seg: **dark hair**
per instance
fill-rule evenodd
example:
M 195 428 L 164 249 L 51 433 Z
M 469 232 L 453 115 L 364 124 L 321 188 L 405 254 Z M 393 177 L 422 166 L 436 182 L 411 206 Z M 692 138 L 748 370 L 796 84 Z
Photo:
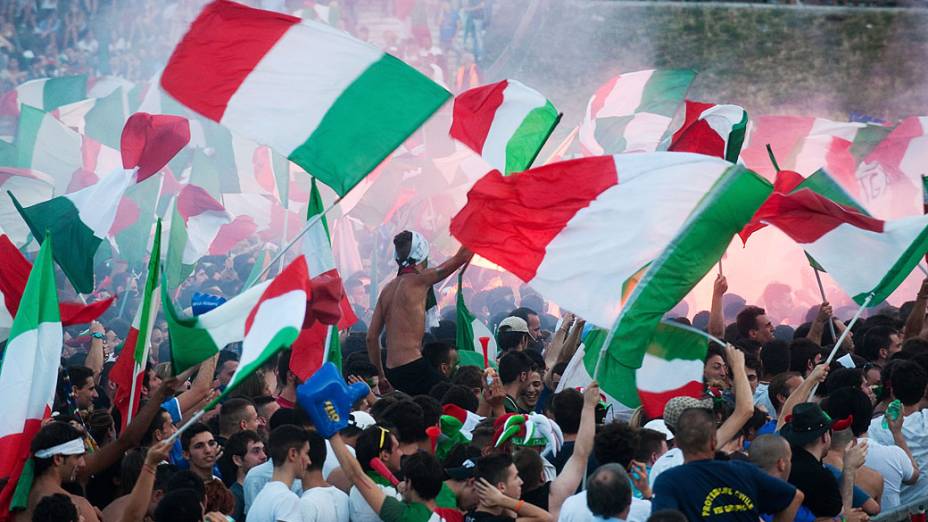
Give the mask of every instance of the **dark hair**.
M 310 470 L 317 471 L 322 470 L 325 461 L 327 457 L 327 448 L 325 438 L 314 430 L 308 430 L 307 432 L 309 436 L 309 454 L 311 462 L 308 469 Z
M 181 489 L 168 492 L 159 502 L 154 512 L 154 517 L 155 522 L 200 522 L 203 518 L 203 508 L 201 504 L 203 500 L 204 495 L 199 495 L 198 492 L 192 489 Z M 203 488 L 201 479 L 201 488 Z
M 433 398 L 440 402 L 447 390 L 451 388 L 452 384 L 447 380 L 443 380 L 438 382 L 429 389 L 428 395 Z
M 603 464 L 594 471 L 587 482 L 587 506 L 594 516 L 606 518 L 615 517 L 630 507 L 632 494 L 629 479 L 623 467 L 615 463 Z
M 858 353 L 870 362 L 876 361 L 880 359 L 880 350 L 889 348 L 892 342 L 890 336 L 898 334 L 898 331 L 888 326 L 879 325 L 868 329 L 859 348 Z
M 278 385 L 282 388 L 289 384 L 288 380 L 290 372 L 290 367 L 291 349 L 280 350 L 278 354 L 277 365 L 277 369 Z
M 778 410 L 782 407 L 783 403 L 777 399 L 777 395 L 782 395 L 787 398 L 790 392 L 787 388 L 787 381 L 794 377 L 802 377 L 798 372 L 785 372 L 777 375 L 772 379 L 768 387 L 768 397 L 772 405 Z M 768 412 L 772 414 L 775 412 Z
M 371 471 L 370 462 L 373 458 L 378 458 L 382 451 L 392 452 L 394 449 L 393 437 L 391 437 L 392 432 L 388 429 L 379 425 L 375 425 L 367 428 L 359 435 L 355 443 L 356 457 L 362 467 L 366 471 Z M 383 435 L 383 444 L 381 445 L 381 435 Z
M 508 469 L 514 464 L 511 456 L 507 453 L 494 453 L 481 457 L 476 461 L 474 475 L 475 479 L 483 478 L 495 486 L 496 485 L 507 480 Z
M 715 419 L 710 411 L 700 408 L 690 408 L 683 411 L 678 420 L 675 431 L 675 445 L 681 449 L 684 453 L 707 450 L 710 442 L 714 439 L 716 432 Z
M 553 396 L 550 407 L 555 421 L 565 434 L 574 434 L 578 432 L 581 418 L 581 413 L 583 406 L 583 397 L 581 393 L 575 389 L 571 388 L 567 388 Z
M 147 451 L 140 448 L 132 448 L 125 453 L 122 459 L 119 463 L 119 486 L 122 494 L 129 494 L 133 488 L 139 475 L 141 474 Z
M 306 413 L 300 408 L 279 408 L 271 417 L 268 421 L 268 429 L 271 431 L 281 426 L 290 425 L 301 427 L 307 426 L 311 423 Z
M 382 412 L 381 417 L 384 421 L 396 427 L 398 440 L 402 443 L 415 443 L 427 439 L 425 418 L 422 407 L 413 400 L 403 400 L 391 405 Z
M 764 344 L 761 349 L 759 356 L 766 375 L 774 376 L 790 370 L 791 354 L 788 343 L 781 340 L 775 339 Z
M 642 428 L 638 432 L 638 444 L 634 456 L 635 460 L 647 463 L 652 454 L 660 452 L 666 440 L 666 434 L 655 430 Z
M 153 445 L 155 443 L 154 438 L 154 432 L 160 429 L 162 429 L 166 421 L 173 421 L 168 411 L 162 407 L 152 420 L 142 438 L 141 442 L 141 446 L 146 447 Z
M 444 469 L 436 458 L 423 450 L 419 450 L 415 453 L 404 457 L 401 464 L 401 470 L 404 477 L 410 481 L 412 487 L 423 500 L 431 500 L 437 497 L 443 486 Z
M 829 395 L 842 388 L 849 387 L 859 388 L 862 382 L 862 370 L 857 368 L 848 368 L 840 367 L 829 372 L 821 388 Z
M 437 425 L 442 414 L 442 404 L 436 399 L 427 395 L 418 395 L 413 398 L 413 401 L 418 405 L 419 405 L 423 412 L 423 422 L 426 427 Z
M 479 400 L 469 388 L 461 385 L 452 384 L 445 392 L 441 399 L 441 405 L 453 404 L 472 412 L 476 412 L 479 406 Z
M 762 376 L 763 372 L 763 366 L 760 359 L 756 354 L 749 352 L 744 352 L 745 365 L 746 369 L 750 369 L 754 370 L 758 374 L 758 378 Z
M 910 337 L 903 342 L 901 350 L 903 352 L 915 355 L 928 353 L 928 341 L 920 337 Z
M 251 443 L 263 442 L 260 436 L 254 430 L 244 430 L 236 433 L 228 438 L 223 448 L 222 456 L 218 463 L 223 479 L 224 484 L 229 487 L 236 482 L 238 467 L 235 463 L 233 457 L 244 458 L 247 452 L 248 446 Z
M 308 433 L 304 428 L 292 425 L 283 425 L 273 430 L 270 434 L 268 442 L 268 452 L 269 456 L 273 462 L 274 467 L 280 467 L 286 462 L 290 449 L 301 450 L 304 444 L 308 444 L 310 439 Z
M 181 444 L 183 451 L 188 452 L 191 440 L 197 435 L 201 433 L 208 432 L 212 433 L 207 424 L 200 422 L 196 422 L 181 434 Z
M 450 364 L 451 360 L 451 351 L 456 349 L 450 344 L 445 342 L 437 341 L 425 344 L 421 350 L 423 358 L 426 360 L 431 367 L 437 370 L 441 364 Z
M 177 471 L 168 479 L 164 489 L 165 493 L 182 490 L 192 490 L 197 496 L 199 500 L 205 502 L 205 487 L 202 479 L 190 469 Z
M 95 377 L 93 370 L 85 366 L 72 366 L 67 368 L 68 377 L 72 385 L 81 388 L 87 384 L 87 379 Z
M 543 484 L 542 474 L 544 469 L 544 464 L 542 458 L 538 452 L 532 449 L 524 448 L 515 451 L 512 455 L 513 462 L 516 466 L 520 477 L 523 481 L 523 491 L 531 491 Z
M 451 380 L 452 384 L 460 384 L 470 389 L 483 387 L 483 373 L 482 369 L 476 366 L 459 366 L 456 370 Z
M 687 522 L 687 519 L 685 515 L 679 511 L 672 509 L 664 509 L 652 513 L 646 522 Z
M 249 406 L 254 407 L 254 403 L 250 400 L 246 398 L 239 397 L 230 399 L 222 403 L 219 415 L 219 419 L 220 433 L 234 433 L 238 431 L 241 421 L 245 419 L 246 413 Z
M 920 365 L 911 361 L 894 361 L 892 373 L 891 382 L 893 396 L 906 406 L 910 406 L 919 402 L 925 395 L 926 384 L 928 386 L 928 375 Z
M 613 422 L 606 425 L 594 436 L 594 456 L 599 464 L 617 463 L 625 467 L 629 465 L 635 454 L 638 444 L 638 430 L 623 422 Z
M 395 257 L 399 262 L 400 265 L 404 265 L 410 254 L 411 250 L 413 237 L 411 232 L 405 230 L 394 236 L 393 241 L 395 252 Z
M 874 408 L 868 396 L 858 387 L 844 387 L 833 392 L 821 402 L 821 408 L 834 420 L 845 419 L 853 414 L 853 421 L 850 428 L 855 437 L 862 435 L 868 431 Z
M 37 479 L 48 469 L 53 465 L 53 456 L 46 458 L 39 458 L 34 456 L 35 452 L 53 447 L 82 437 L 81 432 L 70 424 L 63 422 L 54 421 L 45 425 L 39 430 L 30 443 L 30 452 L 33 456 L 34 468 L 34 475 Z
M 790 366 L 791 371 L 802 373 L 809 371 L 808 365 L 810 361 L 814 361 L 816 356 L 825 353 L 822 347 L 818 344 L 806 338 L 797 338 L 790 342 L 791 361 Z
M 737 329 L 739 337 L 750 338 L 750 330 L 757 330 L 757 317 L 766 313 L 764 309 L 756 306 L 747 306 L 737 314 L 736 321 Z
M 517 380 L 522 373 L 530 372 L 534 366 L 531 360 L 525 353 L 519 352 L 515 352 L 509 351 L 499 361 L 499 376 L 503 385 L 509 384 Z
M 530 308 L 523 306 L 515 309 L 510 312 L 509 316 L 519 317 L 528 323 L 530 315 L 535 315 L 540 317 L 538 313 Z
M 343 373 L 346 377 L 350 375 L 355 375 L 364 379 L 368 379 L 378 375 L 376 367 L 374 366 L 363 352 L 355 352 L 359 355 L 355 357 L 349 357 L 350 361 L 346 365 Z
M 33 513 L 32 522 L 78 522 L 79 518 L 78 512 L 76 507 L 68 495 L 60 493 L 55 493 L 42 498 L 36 506 Z

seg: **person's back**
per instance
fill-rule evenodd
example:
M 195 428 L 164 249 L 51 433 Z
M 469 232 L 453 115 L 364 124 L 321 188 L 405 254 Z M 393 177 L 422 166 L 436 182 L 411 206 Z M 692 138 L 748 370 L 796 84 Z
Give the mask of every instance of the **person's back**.
M 316 487 L 306 490 L 303 494 L 300 501 L 300 510 L 303 522 L 349 522 L 349 496 L 335 486 L 326 487 Z
M 274 466 L 273 478 L 263 487 L 249 507 L 247 518 L 250 522 L 300 522 L 299 497 L 291 491 L 291 484 L 299 477 L 309 464 L 309 436 L 303 428 L 291 425 L 284 425 L 273 430 L 268 441 L 269 453 Z
M 423 284 L 418 274 L 414 273 L 400 274 L 385 286 L 381 293 L 383 317 L 386 331 L 387 367 L 391 369 L 407 364 L 421 357 L 421 345 L 425 327 L 426 299 L 429 286 Z
M 717 461 L 712 459 L 716 450 L 715 431 L 715 422 L 710 412 L 702 409 L 693 408 L 684 411 L 677 422 L 675 441 L 684 454 L 685 464 L 664 471 L 656 480 L 653 491 L 652 510 L 675 509 L 685 514 L 688 520 L 715 520 L 757 522 L 761 513 L 777 513 L 794 514 L 801 501 L 801 494 L 797 494 L 797 489 L 784 481 L 771 477 L 752 464 L 739 461 Z

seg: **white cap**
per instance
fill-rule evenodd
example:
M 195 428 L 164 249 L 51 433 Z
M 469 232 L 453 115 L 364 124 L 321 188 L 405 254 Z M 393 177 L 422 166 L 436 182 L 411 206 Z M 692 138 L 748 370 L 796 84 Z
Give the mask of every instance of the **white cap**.
M 368 413 L 363 411 L 354 411 L 350 413 L 349 425 L 357 428 L 363 430 L 376 424 L 376 420 Z
M 653 430 L 661 433 L 665 435 L 667 440 L 669 441 L 674 439 L 674 435 L 667 427 L 663 419 L 654 419 L 645 424 L 642 428 Z

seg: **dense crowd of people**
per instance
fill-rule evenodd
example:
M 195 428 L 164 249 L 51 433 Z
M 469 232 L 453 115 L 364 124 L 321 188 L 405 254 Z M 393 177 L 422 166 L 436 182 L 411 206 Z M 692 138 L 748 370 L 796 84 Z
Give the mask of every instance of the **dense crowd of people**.
M 459 362 L 468 346 L 456 346 L 456 326 L 447 314 L 438 327 L 425 328 L 425 299 L 429 288 L 453 274 L 471 258 L 465 248 L 438 266 L 426 267 L 421 253 L 429 251 L 420 235 L 405 231 L 394 239 L 398 275 L 383 287 L 366 331 L 343 332 L 342 374 L 347 382 L 366 382 L 371 392 L 352 407 L 343 428 L 327 438 L 320 434 L 296 397 L 300 381 L 291 370 L 289 350 L 266 362 L 223 402 L 171 442 L 172 434 L 227 385 L 238 364 L 240 346 L 231 345 L 193 370 L 174 377 L 166 351 L 171 339 L 163 326 L 154 330 L 141 410 L 124 428 L 112 403 L 114 390 L 106 378 L 127 326 L 109 312 L 84 335 L 72 326 L 67 357 L 62 361 L 55 412 L 30 444 L 35 477 L 28 502 L 17 520 L 58 520 L 252 521 L 601 520 L 862 520 L 928 496 L 928 452 L 925 411 L 928 382 L 928 280 L 902 311 L 889 308 L 854 325 L 830 363 L 825 361 L 845 327 L 826 303 L 811 311 L 812 321 L 796 326 L 789 341 L 778 339 L 764 310 L 755 306 L 724 310 L 727 281 L 719 275 L 711 310 L 695 314 L 696 326 L 725 339 L 727 346 L 711 344 L 704 365 L 704 394 L 669 398 L 660 417 L 649 418 L 641 408 L 619 417 L 594 381 L 582 389 L 557 389 L 568 362 L 582 342 L 585 323 L 569 314 L 552 318 L 542 298 L 527 289 L 496 322 L 497 357 L 489 369 Z M 215 291 L 250 270 L 248 253 L 220 266 L 200 268 L 182 292 Z M 117 293 L 128 279 L 116 273 L 109 278 Z

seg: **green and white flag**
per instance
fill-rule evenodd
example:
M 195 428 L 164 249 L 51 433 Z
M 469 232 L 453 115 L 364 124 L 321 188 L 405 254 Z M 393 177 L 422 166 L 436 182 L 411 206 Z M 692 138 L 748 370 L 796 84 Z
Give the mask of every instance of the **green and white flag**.
M 487 326 L 470 312 L 466 305 L 463 293 L 463 275 L 467 265 L 458 272 L 458 287 L 456 301 L 456 346 L 458 350 L 459 366 L 470 365 L 484 367 L 481 337 L 489 338 L 487 354 L 487 358 L 494 367 L 497 356 L 497 341 Z
M 19 107 L 27 105 L 46 111 L 50 111 L 64 105 L 82 100 L 87 97 L 87 78 L 84 74 L 53 78 L 44 78 L 27 81 L 16 87 L 12 93 L 15 98 L 10 104 Z

